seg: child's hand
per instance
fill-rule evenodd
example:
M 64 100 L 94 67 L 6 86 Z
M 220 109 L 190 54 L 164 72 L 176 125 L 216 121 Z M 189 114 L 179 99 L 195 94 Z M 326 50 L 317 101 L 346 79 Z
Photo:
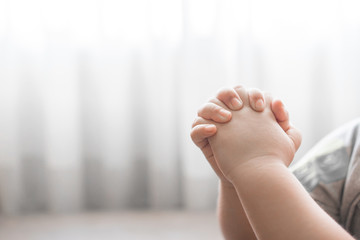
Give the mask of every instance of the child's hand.
M 209 138 L 210 145 L 215 157 L 217 165 L 227 179 L 232 179 L 234 172 L 238 169 L 242 168 L 248 164 L 260 163 L 260 165 L 272 161 L 280 162 L 288 166 L 291 162 L 295 153 L 299 146 L 301 141 L 301 136 L 298 130 L 291 126 L 288 121 L 287 112 L 283 109 L 283 114 L 279 114 L 279 123 L 275 118 L 270 105 L 272 101 L 268 95 L 265 99 L 266 109 L 262 112 L 256 112 L 249 106 L 251 105 L 246 95 L 242 89 L 235 89 L 242 100 L 244 105 L 241 111 L 232 111 L 232 121 L 225 124 L 216 123 L 205 119 L 204 124 L 214 123 L 217 129 L 217 134 Z M 284 107 L 279 100 L 272 103 L 275 112 Z
M 212 120 L 219 123 L 225 123 L 231 120 L 231 113 L 229 110 L 229 108 L 233 110 L 240 110 L 243 105 L 240 98 L 237 93 L 233 88 L 224 88 L 218 92 L 217 96 L 209 101 L 203 107 L 199 109 L 198 113 L 198 117 L 194 121 L 192 127 L 191 133 L 191 137 L 193 141 L 202 151 L 204 155 L 219 178 L 224 185 L 233 186 L 224 176 L 218 167 L 211 148 L 208 141 L 208 137 L 213 136 L 216 132 L 216 126 L 213 124 L 206 124 L 205 119 Z
M 219 91 L 216 97 L 212 99 L 201 108 L 198 110 L 198 118 L 196 118 L 193 124 L 191 134 L 192 139 L 196 145 L 200 148 L 210 164 L 223 183 L 230 184 L 218 167 L 214 158 L 213 153 L 207 138 L 213 136 L 216 132 L 216 126 L 211 123 L 207 124 L 206 120 L 212 120 L 218 123 L 225 123 L 231 120 L 231 114 L 229 110 L 239 110 L 243 107 L 243 103 L 239 95 L 248 99 L 252 108 L 256 111 L 263 111 L 265 107 L 265 101 L 263 93 L 257 89 L 251 89 L 247 91 L 241 85 L 234 88 L 224 88 Z M 288 114 L 280 100 L 274 100 L 272 106 L 273 113 L 281 127 L 286 131 L 289 125 L 289 121 Z

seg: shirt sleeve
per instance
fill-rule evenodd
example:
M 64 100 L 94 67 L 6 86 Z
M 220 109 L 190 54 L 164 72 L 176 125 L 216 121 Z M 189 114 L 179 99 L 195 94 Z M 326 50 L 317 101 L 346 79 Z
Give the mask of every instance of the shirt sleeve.
M 346 125 L 336 130 L 325 137 L 317 144 L 301 159 L 289 168 L 306 189 L 312 197 L 324 211 L 325 211 L 336 221 L 341 225 L 344 225 L 342 221 L 341 212 L 344 188 L 346 183 L 351 155 L 354 147 L 353 140 L 353 133 L 355 128 L 358 124 L 358 121 Z

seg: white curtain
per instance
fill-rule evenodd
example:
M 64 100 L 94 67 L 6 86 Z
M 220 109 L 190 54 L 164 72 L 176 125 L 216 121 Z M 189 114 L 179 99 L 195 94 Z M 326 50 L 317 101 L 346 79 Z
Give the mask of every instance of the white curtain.
M 296 1 L 274 0 L 130 0 L 73 0 L 51 1 L 0 0 L 0 209 L 3 214 L 14 214 L 43 211 L 56 212 L 137 208 L 144 209 L 213 209 L 216 203 L 217 180 L 200 152 L 192 143 L 189 136 L 190 126 L 198 108 L 222 86 L 238 84 L 265 89 L 284 100 L 291 114 L 291 120 L 303 131 L 303 145 L 298 154 L 297 160 L 318 140 L 332 129 L 360 115 L 360 2 L 353 0 L 308 0 Z

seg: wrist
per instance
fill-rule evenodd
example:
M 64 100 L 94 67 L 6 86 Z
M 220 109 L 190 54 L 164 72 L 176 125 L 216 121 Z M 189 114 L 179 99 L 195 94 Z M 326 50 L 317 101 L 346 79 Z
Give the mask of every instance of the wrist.
M 287 168 L 286 164 L 284 163 L 287 162 L 279 158 L 273 157 L 258 157 L 237 166 L 233 169 L 227 174 L 227 178 L 231 184 L 235 187 L 236 183 L 240 181 L 241 182 L 251 181 L 254 177 L 258 177 L 262 175 L 264 173 L 271 173 L 276 169 L 283 168 Z

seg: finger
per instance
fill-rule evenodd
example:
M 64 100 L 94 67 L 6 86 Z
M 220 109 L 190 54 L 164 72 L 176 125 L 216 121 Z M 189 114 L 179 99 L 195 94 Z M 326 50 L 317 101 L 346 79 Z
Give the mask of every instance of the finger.
M 234 110 L 239 110 L 242 108 L 243 104 L 243 103 L 236 91 L 235 92 L 234 88 L 229 88 L 225 87 L 225 88 L 220 89 L 217 94 L 217 98 L 225 104 L 229 109 Z
M 198 110 L 198 116 L 208 120 L 212 120 L 219 123 L 223 123 L 227 122 L 231 120 L 231 112 L 230 112 L 219 106 L 218 105 L 211 102 L 209 102 L 205 104 Z
M 207 101 L 215 104 L 224 109 L 230 111 L 230 110 L 222 101 L 215 97 L 212 98 Z
M 240 98 L 243 103 L 243 105 L 247 105 L 249 104 L 248 95 L 247 91 L 245 87 L 241 85 L 238 85 L 234 87 L 234 89 Z
M 289 114 L 281 100 L 277 99 L 276 99 L 272 101 L 271 105 L 271 109 L 277 121 L 281 127 L 285 132 L 290 128 Z
M 265 100 L 265 108 L 267 107 L 271 107 L 271 104 L 273 100 L 272 94 L 269 92 L 263 92 Z
M 256 88 L 252 88 L 248 90 L 249 102 L 252 109 L 256 111 L 261 112 L 265 109 L 265 99 L 264 95 L 261 90 L 260 90 Z
M 216 126 L 211 124 L 203 124 L 195 126 L 191 131 L 191 133 L 190 135 L 192 139 L 193 142 L 201 149 L 208 143 L 207 140 L 207 138 L 213 136 L 216 132 Z
M 196 117 L 193 122 L 191 128 L 193 128 L 198 125 L 203 124 L 214 124 L 214 122 L 209 120 L 207 120 L 201 117 Z
M 302 138 L 301 132 L 290 124 L 290 128 L 286 131 L 286 134 L 290 137 L 294 144 L 295 150 L 297 151 L 301 144 Z

